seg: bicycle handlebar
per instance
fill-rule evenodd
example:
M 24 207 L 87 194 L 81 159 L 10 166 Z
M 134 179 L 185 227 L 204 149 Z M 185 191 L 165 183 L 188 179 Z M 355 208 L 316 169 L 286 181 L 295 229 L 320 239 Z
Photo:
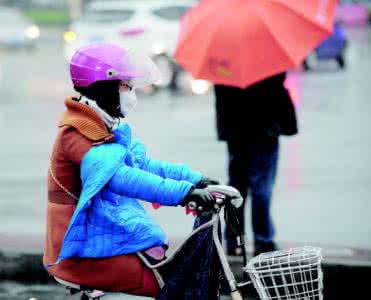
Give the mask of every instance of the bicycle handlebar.
M 207 190 L 212 194 L 215 200 L 214 210 L 218 210 L 230 202 L 234 207 L 238 208 L 242 205 L 243 201 L 243 199 L 241 195 L 238 190 L 230 186 L 222 185 L 211 185 L 206 188 L 206 190 Z M 202 207 L 197 207 L 197 204 L 192 201 L 188 203 L 188 208 L 191 210 L 195 210 L 202 211 L 205 209 Z

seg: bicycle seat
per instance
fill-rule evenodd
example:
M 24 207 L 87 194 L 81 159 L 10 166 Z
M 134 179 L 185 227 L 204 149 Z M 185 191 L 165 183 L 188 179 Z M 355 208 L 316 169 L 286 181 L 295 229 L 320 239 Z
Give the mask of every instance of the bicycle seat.
M 77 284 L 69 282 L 65 280 L 58 278 L 54 276 L 54 279 L 59 283 L 64 286 L 69 290 L 71 295 L 77 294 L 78 293 L 82 293 L 82 297 L 81 298 L 82 300 L 86 300 L 90 299 L 93 300 L 100 300 L 106 294 L 102 291 L 93 289 L 86 288 Z

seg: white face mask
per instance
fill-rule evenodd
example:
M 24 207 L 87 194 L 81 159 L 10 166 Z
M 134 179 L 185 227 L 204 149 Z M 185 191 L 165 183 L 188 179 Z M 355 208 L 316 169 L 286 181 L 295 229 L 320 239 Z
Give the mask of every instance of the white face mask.
M 128 91 L 124 91 L 120 92 L 120 110 L 122 114 L 126 117 L 127 116 L 129 112 L 133 110 L 137 104 L 137 97 L 135 92 L 134 89 L 132 89 Z

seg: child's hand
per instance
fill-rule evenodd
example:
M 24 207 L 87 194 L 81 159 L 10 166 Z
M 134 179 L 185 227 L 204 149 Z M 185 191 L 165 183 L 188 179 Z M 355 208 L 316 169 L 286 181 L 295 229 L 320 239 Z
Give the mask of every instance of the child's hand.
M 184 199 L 182 203 L 185 206 L 192 202 L 194 202 L 195 203 L 197 208 L 202 207 L 202 209 L 207 210 L 211 209 L 213 208 L 215 204 L 215 200 L 212 194 L 206 190 L 204 189 L 193 188 L 190 191 Z

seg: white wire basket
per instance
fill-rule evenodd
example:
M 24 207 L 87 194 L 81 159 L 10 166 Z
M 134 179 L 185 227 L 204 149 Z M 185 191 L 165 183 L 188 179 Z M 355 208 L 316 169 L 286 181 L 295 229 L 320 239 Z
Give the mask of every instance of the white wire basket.
M 312 247 L 291 248 L 293 249 L 271 252 L 262 254 L 250 260 L 244 270 L 249 274 L 252 281 L 262 300 L 322 300 L 323 276 L 321 265 L 322 258 L 321 249 Z

